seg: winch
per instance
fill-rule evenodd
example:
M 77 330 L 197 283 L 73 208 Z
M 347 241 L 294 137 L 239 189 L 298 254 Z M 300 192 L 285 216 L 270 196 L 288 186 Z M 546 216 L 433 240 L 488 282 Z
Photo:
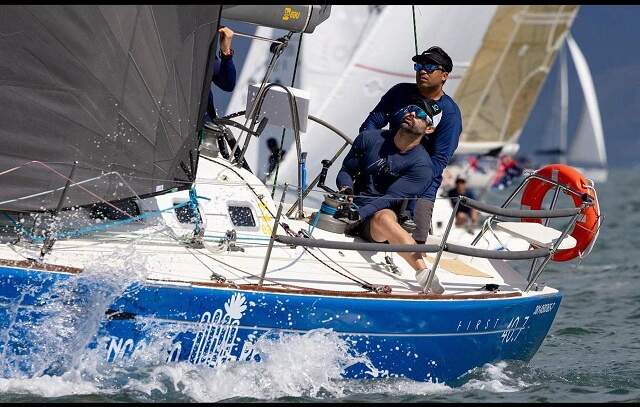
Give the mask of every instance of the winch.
M 328 169 L 331 164 L 330 160 L 322 160 L 322 169 L 317 186 L 330 193 L 324 195 L 325 198 L 320 207 L 319 211 L 313 213 L 310 219 L 310 225 L 330 232 L 343 234 L 347 225 L 359 218 L 357 210 L 347 196 L 339 193 L 324 185 Z
M 342 213 L 345 207 L 351 205 L 351 204 L 346 197 L 335 194 L 324 194 L 325 198 L 321 205 L 320 209 L 311 216 L 311 224 L 318 228 L 331 232 L 343 234 L 348 223 L 346 219 L 338 219 L 334 216 L 340 209 Z

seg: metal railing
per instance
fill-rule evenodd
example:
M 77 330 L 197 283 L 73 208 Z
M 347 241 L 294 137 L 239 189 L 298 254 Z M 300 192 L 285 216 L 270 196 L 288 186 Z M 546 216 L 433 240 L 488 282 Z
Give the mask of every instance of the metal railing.
M 279 235 L 272 233 L 271 245 L 276 241 L 288 245 L 342 250 L 402 252 L 437 253 L 432 267 L 427 278 L 426 291 L 429 291 L 443 252 L 468 256 L 491 259 L 512 260 L 532 260 L 532 267 L 524 292 L 529 291 L 541 274 L 546 265 L 559 248 L 562 242 L 574 227 L 577 220 L 587 206 L 593 205 L 593 202 L 582 195 L 552 180 L 533 174 L 526 178 L 516 190 L 505 202 L 502 206 L 495 206 L 483 203 L 464 196 L 458 197 L 443 236 L 439 244 L 415 244 L 411 245 L 358 242 L 346 242 Z M 551 247 L 532 247 L 528 250 L 516 251 L 505 251 L 481 249 L 446 243 L 460 205 L 466 206 L 492 215 L 489 219 L 494 219 L 498 216 L 510 218 L 532 218 L 545 219 L 545 226 L 550 218 L 572 217 L 570 221 L 563 229 L 559 238 L 554 241 Z M 553 184 L 558 190 L 562 189 L 579 196 L 584 199 L 581 206 L 573 208 L 531 210 L 523 209 L 511 209 L 505 207 L 522 188 L 527 181 L 533 179 L 539 179 Z M 279 223 L 284 196 L 284 192 L 275 222 Z M 557 201 L 558 193 L 555 192 L 552 207 Z M 544 259 L 536 269 L 536 261 L 540 258 Z M 476 237 L 472 246 L 478 241 L 480 237 Z

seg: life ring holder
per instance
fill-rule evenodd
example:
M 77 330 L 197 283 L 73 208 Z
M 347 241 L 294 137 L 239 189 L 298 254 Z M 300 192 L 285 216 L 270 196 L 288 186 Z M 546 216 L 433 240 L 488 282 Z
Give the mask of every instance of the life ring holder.
M 527 182 L 522 193 L 521 204 L 523 209 L 538 210 L 542 208 L 542 204 L 547 193 L 555 186 L 559 186 L 565 194 L 570 195 L 576 208 L 581 207 L 583 208 L 570 234 L 577 240 L 575 247 L 568 249 L 556 250 L 551 259 L 558 262 L 568 261 L 578 257 L 582 258 L 589 254 L 599 234 L 600 222 L 600 211 L 596 192 L 592 181 L 587 179 L 575 168 L 562 164 L 550 164 L 537 170 Z M 526 222 L 543 223 L 542 219 L 522 218 Z

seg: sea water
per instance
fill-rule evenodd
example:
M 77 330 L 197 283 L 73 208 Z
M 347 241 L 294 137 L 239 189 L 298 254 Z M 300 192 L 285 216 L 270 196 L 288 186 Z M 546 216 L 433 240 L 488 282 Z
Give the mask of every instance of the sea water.
M 128 282 L 144 277 L 145 262 L 133 246 L 118 259 L 97 259 L 82 278 L 69 283 L 77 290 L 96 290 L 90 304 L 85 303 L 64 312 L 52 305 L 46 312 L 68 330 L 60 331 L 53 325 L 39 327 L 37 333 L 48 352 L 36 375 L 0 379 L 0 402 L 68 401 L 72 402 L 123 401 L 161 402 L 270 401 L 301 402 L 312 401 L 415 402 L 577 402 L 640 401 L 640 280 L 640 175 L 630 170 L 612 170 L 606 183 L 598 186 L 599 199 L 604 218 L 599 239 L 590 256 L 579 263 L 551 263 L 540 278 L 545 283 L 562 291 L 564 297 L 551 330 L 537 353 L 529 363 L 506 361 L 486 365 L 471 371 L 461 386 L 451 388 L 445 384 L 418 382 L 403 379 L 343 380 L 340 373 L 353 363 L 367 362 L 366 355 L 351 354 L 346 343 L 330 330 L 316 330 L 303 335 L 262 338 L 256 344 L 263 361 L 232 362 L 216 370 L 184 363 L 165 365 L 158 358 L 158 349 L 147 349 L 130 365 L 104 362 L 95 351 L 84 349 L 110 301 L 125 290 Z M 2 368 L 7 367 L 13 355 L 3 355 Z M 53 366 L 58 370 L 50 376 L 44 366 Z

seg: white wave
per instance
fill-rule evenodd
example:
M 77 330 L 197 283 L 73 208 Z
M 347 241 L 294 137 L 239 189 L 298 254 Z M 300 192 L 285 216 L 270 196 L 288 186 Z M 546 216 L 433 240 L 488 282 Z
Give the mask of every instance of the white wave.
M 170 391 L 176 391 L 198 402 L 207 402 L 223 400 L 236 397 L 246 397 L 258 399 L 274 399 L 282 397 L 340 397 L 344 395 L 345 387 L 341 374 L 350 366 L 357 363 L 364 363 L 371 368 L 371 364 L 367 358 L 354 355 L 348 350 L 348 345 L 332 330 L 318 329 L 302 335 L 283 335 L 275 337 L 261 337 L 256 342 L 256 350 L 262 360 L 231 362 L 214 369 L 193 365 L 185 362 L 156 366 L 145 378 L 132 380 L 126 385 L 127 390 L 138 391 L 150 395 L 154 390 L 163 393 Z
M 471 379 L 460 388 L 463 391 L 482 390 L 494 393 L 517 392 L 532 385 L 516 377 L 513 377 L 507 373 L 508 363 L 503 361 L 494 364 L 486 364 L 479 370 L 481 379 Z
M 37 300 L 39 305 L 33 308 L 28 318 L 12 318 L 12 323 L 3 331 L 3 336 L 11 339 L 4 342 L 13 342 L 15 346 L 6 346 L 3 351 L 0 367 L 5 377 L 21 378 L 46 376 L 51 374 L 58 375 L 77 365 L 87 346 L 95 337 L 105 313 L 114 300 L 122 294 L 132 282 L 142 280 L 146 271 L 146 258 L 136 252 L 134 246 L 131 245 L 121 252 L 96 257 L 80 274 L 71 276 L 67 279 L 57 281 Z M 25 291 L 32 292 L 37 287 L 28 287 Z M 16 306 L 15 313 L 21 312 Z

